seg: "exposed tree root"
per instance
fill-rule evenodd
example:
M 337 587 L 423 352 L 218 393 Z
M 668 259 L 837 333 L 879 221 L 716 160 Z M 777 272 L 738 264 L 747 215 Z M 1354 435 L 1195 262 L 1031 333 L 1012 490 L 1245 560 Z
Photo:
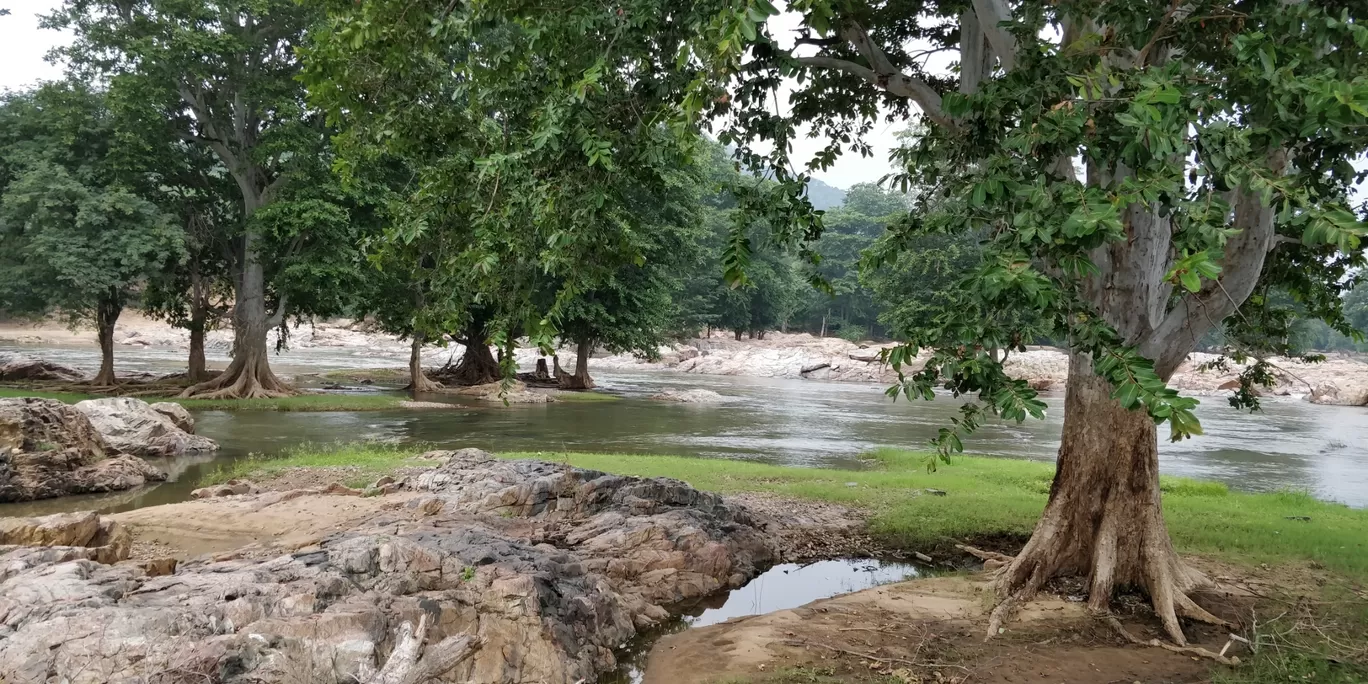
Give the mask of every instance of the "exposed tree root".
M 213 379 L 193 385 L 185 389 L 179 396 L 183 398 L 212 399 L 262 399 L 287 397 L 298 395 L 295 390 L 282 382 L 272 373 L 263 356 L 259 358 L 254 355 L 245 355 L 235 359 L 225 371 Z
M 1155 647 L 1186 655 L 1208 658 L 1225 665 L 1235 666 L 1240 663 L 1239 658 L 1234 656 L 1228 657 L 1200 647 L 1181 646 L 1165 643 L 1157 639 L 1145 641 L 1133 635 L 1112 615 L 1105 615 L 1104 619 L 1111 628 L 1127 641 L 1132 644 Z

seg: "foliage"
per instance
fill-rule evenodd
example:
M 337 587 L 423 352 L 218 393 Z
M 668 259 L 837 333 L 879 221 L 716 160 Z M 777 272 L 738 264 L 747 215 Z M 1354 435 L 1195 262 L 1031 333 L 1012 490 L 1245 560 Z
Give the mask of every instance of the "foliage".
M 104 96 L 79 85 L 56 82 L 33 92 L 8 95 L 0 105 L 0 243 L 0 256 L 6 276 L 0 284 L 0 306 L 14 313 L 44 314 L 56 310 L 72 320 L 93 320 L 103 306 L 115 315 L 159 266 L 183 260 L 183 242 L 179 232 L 159 208 L 132 190 L 133 171 L 124 164 L 118 148 L 119 125 L 110 112 Z

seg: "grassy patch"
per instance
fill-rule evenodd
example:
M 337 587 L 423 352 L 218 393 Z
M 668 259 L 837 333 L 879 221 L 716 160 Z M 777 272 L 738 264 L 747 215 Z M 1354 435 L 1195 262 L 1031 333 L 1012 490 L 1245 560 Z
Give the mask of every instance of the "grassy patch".
M 281 455 L 271 457 L 254 455 L 221 466 L 201 477 L 199 482 L 200 486 L 219 484 L 234 479 L 265 480 L 278 475 L 284 471 L 295 468 L 348 469 L 349 477 L 342 483 L 354 487 L 365 486 L 379 477 L 405 465 L 411 464 L 418 453 L 412 445 L 388 445 L 372 443 L 357 443 L 337 445 L 320 445 L 304 444 L 285 450 Z
M 379 368 L 377 369 L 349 369 L 335 370 L 321 373 L 316 376 L 323 379 L 338 382 L 360 382 L 369 381 L 379 383 L 394 383 L 406 385 L 410 382 L 409 370 L 405 368 Z
M 306 394 L 297 396 L 272 399 L 248 399 L 244 400 L 226 399 L 183 399 L 175 397 L 139 397 L 150 403 L 161 402 L 177 403 L 192 411 L 284 411 L 307 412 L 344 411 L 366 411 L 399 409 L 404 397 L 394 395 L 378 394 L 350 395 L 344 394 Z M 118 395 L 95 394 L 61 391 L 42 391 L 8 387 L 0 387 L 0 398 L 31 397 L 54 399 L 67 403 Z
M 925 471 L 925 453 L 886 450 L 870 454 L 880 465 L 867 471 L 788 467 L 741 461 L 646 455 L 536 452 L 501 454 L 508 458 L 533 458 L 628 475 L 675 477 L 702 489 L 729 493 L 756 491 L 865 507 L 873 512 L 872 531 L 905 548 L 926 550 L 942 547 L 954 539 L 1027 537 L 1044 506 L 1053 470 L 1050 464 L 1008 459 L 960 457 L 932 474 Z M 1232 492 L 1222 485 L 1179 478 L 1163 478 L 1164 504 L 1168 528 L 1180 552 L 1198 553 L 1247 564 L 1309 561 L 1354 579 L 1368 580 L 1368 511 L 1320 501 L 1301 493 L 1251 494 Z M 301 448 L 274 462 L 283 467 L 363 464 L 379 471 L 398 466 L 423 449 L 411 445 L 402 447 L 355 445 L 338 448 Z M 944 491 L 945 497 L 926 493 L 928 489 Z
M 88 399 L 97 398 L 96 395 L 84 394 L 74 392 L 52 391 L 42 391 L 8 387 L 0 387 L 0 398 L 18 398 L 31 397 L 57 400 L 66 403 L 74 403 Z
M 281 411 L 292 412 L 359 411 L 398 409 L 404 398 L 400 396 L 380 394 L 350 395 L 344 394 L 306 394 L 297 396 L 272 399 L 221 400 L 201 399 L 167 399 L 194 411 Z
M 588 391 L 558 391 L 553 395 L 555 400 L 561 402 L 584 403 L 614 402 L 623 399 L 619 396 L 602 392 Z

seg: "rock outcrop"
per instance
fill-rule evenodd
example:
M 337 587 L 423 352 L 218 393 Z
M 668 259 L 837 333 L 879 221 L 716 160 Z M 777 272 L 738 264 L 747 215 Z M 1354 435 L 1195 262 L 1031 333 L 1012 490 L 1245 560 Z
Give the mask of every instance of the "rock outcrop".
M 6 579 L 8 574 L 24 566 L 82 559 L 111 564 L 127 559 L 131 550 L 132 538 L 128 530 L 115 521 L 101 517 L 92 512 L 58 514 L 37 518 L 0 518 L 0 560 L 5 561 L 5 566 L 0 568 L 0 581 Z
M 195 431 L 195 420 L 189 411 L 181 405 L 173 402 L 150 403 L 150 408 L 168 418 L 178 429 L 193 435 Z
M 49 498 L 71 494 L 110 492 L 134 488 L 151 481 L 165 480 L 166 475 L 140 458 L 119 454 L 104 441 L 84 413 L 56 400 L 23 398 L 19 399 L 0 399 L 0 503 Z
M 132 562 L 109 566 L 82 559 L 60 563 L 22 563 L 0 585 L 0 681 L 148 682 L 165 672 L 190 672 L 206 680 L 228 683 L 346 681 L 376 669 L 395 648 L 392 634 L 404 623 L 427 623 L 429 645 L 462 634 L 477 638 L 482 648 L 439 680 L 475 684 L 567 684 L 594 680 L 616 665 L 615 650 L 644 629 L 670 617 L 666 607 L 741 584 L 777 558 L 777 550 L 743 508 L 674 480 L 632 478 L 535 461 L 501 461 L 477 450 L 428 454 L 445 463 L 416 477 L 400 506 L 383 507 L 366 521 L 297 551 L 269 559 L 199 560 L 180 564 L 170 576 L 152 577 Z
M 1326 405 L 1351 406 L 1363 406 L 1368 405 L 1368 383 L 1358 382 L 1353 379 L 1343 379 L 1338 382 L 1329 381 L 1316 386 L 1310 394 L 1309 399 L 1312 403 Z
M 512 404 L 542 404 L 556 401 L 550 393 L 530 390 L 522 381 L 513 381 L 506 388 L 501 380 L 481 385 L 453 388 L 445 391 L 479 400 Z
M 86 379 L 85 374 L 75 369 L 39 359 L 24 357 L 0 356 L 0 381 L 45 381 L 78 382 Z
M 75 408 L 86 415 L 107 444 L 122 453 L 148 457 L 173 457 L 216 450 L 219 446 L 213 440 L 192 434 L 182 429 L 167 415 L 141 400 L 129 396 L 81 401 L 75 404 Z

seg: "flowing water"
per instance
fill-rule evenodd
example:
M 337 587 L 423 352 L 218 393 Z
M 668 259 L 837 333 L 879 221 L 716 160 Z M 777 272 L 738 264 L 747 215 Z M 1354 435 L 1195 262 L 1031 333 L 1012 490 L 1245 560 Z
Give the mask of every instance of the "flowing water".
M 959 402 L 945 396 L 932 402 L 889 401 L 880 385 L 765 378 L 626 371 L 594 373 L 601 390 L 620 396 L 620 401 L 509 406 L 465 405 L 450 411 L 396 411 L 319 413 L 207 412 L 196 415 L 199 433 L 220 441 L 222 449 L 214 455 L 162 464 L 175 478 L 171 483 L 131 492 L 0 507 L 0 515 L 28 515 L 84 508 L 116 511 L 186 499 L 201 474 L 252 453 L 269 455 L 298 444 L 369 440 L 432 445 L 439 448 L 477 447 L 500 451 L 592 451 L 691 455 L 813 467 L 865 467 L 860 455 L 878 446 L 921 448 L 957 411 Z M 1161 444 L 1161 472 L 1220 481 L 1242 491 L 1296 489 L 1355 506 L 1368 506 L 1368 408 L 1313 405 L 1295 398 L 1266 398 L 1262 412 L 1252 415 L 1230 408 L 1222 397 L 1207 397 L 1197 411 L 1207 434 L 1182 442 Z M 1057 449 L 1063 408 L 1062 395 L 1050 395 L 1046 420 L 987 425 L 965 443 L 968 451 L 1035 460 L 1052 460 Z M 351 351 L 312 348 L 290 352 L 272 361 L 281 373 L 309 373 L 331 368 L 396 367 L 396 359 Z M 183 353 L 172 349 L 119 349 L 117 357 L 121 370 L 169 371 L 183 367 Z M 95 364 L 95 350 L 87 348 L 0 347 L 0 352 L 16 351 L 87 369 Z M 663 389 L 713 389 L 729 401 L 710 405 L 667 403 L 648 398 Z

